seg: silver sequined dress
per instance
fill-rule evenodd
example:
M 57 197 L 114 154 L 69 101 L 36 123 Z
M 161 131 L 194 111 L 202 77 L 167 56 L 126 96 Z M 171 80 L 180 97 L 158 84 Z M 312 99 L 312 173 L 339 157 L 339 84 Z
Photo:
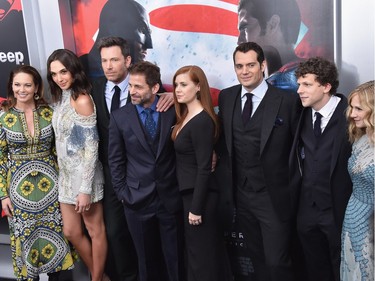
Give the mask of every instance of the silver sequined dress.
M 353 192 L 348 203 L 343 224 L 342 237 L 341 268 L 341 280 L 346 281 L 361 281 L 374 280 L 374 167 L 374 148 L 366 134 L 353 144 L 353 149 L 352 154 L 348 162 L 348 168 L 353 184 Z
M 96 126 L 96 110 L 91 116 L 83 116 L 78 114 L 70 104 L 71 90 L 64 90 L 62 94 L 62 99 L 54 108 L 52 123 L 55 133 L 56 143 L 56 147 L 59 169 L 59 201 L 68 204 L 75 204 L 78 193 L 91 194 L 91 203 L 97 202 L 103 198 L 103 190 L 104 178 L 101 164 L 98 159 L 98 134 Z

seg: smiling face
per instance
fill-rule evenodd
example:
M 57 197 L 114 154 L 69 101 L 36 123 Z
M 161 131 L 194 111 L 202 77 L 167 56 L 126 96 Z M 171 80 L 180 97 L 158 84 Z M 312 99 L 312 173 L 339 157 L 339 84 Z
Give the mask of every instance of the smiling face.
M 350 118 L 352 118 L 357 128 L 366 128 L 366 126 L 365 121 L 370 112 L 370 110 L 366 110 L 363 105 L 362 105 L 359 97 L 357 93 L 356 95 L 353 96 L 350 103 L 350 110 L 351 108 Z
M 146 80 L 145 75 L 141 74 L 130 74 L 129 81 L 129 91 L 131 98 L 131 102 L 136 105 L 140 105 L 146 108 L 151 106 L 154 101 L 155 97 L 156 94 L 159 88 L 158 84 L 150 88 L 150 87 L 146 82 Z
M 174 88 L 175 86 L 175 95 L 178 103 L 183 103 L 188 104 L 192 102 L 197 99 L 197 93 L 200 89 L 200 86 L 194 83 L 191 79 L 188 73 L 183 73 L 176 76 L 175 83 Z
M 72 84 L 74 80 L 72 75 L 60 61 L 56 60 L 50 63 L 50 70 L 51 76 L 53 80 L 60 88 L 60 89 L 65 90 L 70 89 Z
M 122 82 L 126 77 L 128 73 L 128 68 L 131 62 L 131 57 L 129 56 L 125 58 L 121 51 L 121 48 L 118 46 L 112 46 L 110 47 L 103 47 L 100 52 L 101 58 L 101 62 L 102 68 L 107 79 L 117 84 Z
M 257 53 L 252 50 L 245 53 L 237 51 L 234 58 L 234 62 L 235 62 L 234 66 L 238 81 L 242 84 L 247 91 L 250 92 L 255 89 L 259 85 L 260 85 L 263 80 L 263 73 L 265 69 L 265 61 L 259 63 L 257 59 Z
M 330 96 L 331 85 L 328 83 L 325 85 L 321 85 L 316 79 L 316 74 L 307 74 L 297 78 L 297 82 L 299 86 L 297 91 L 300 97 L 303 106 L 312 108 L 316 111 L 318 111 L 328 103 Z
M 25 73 L 21 72 L 14 75 L 12 84 L 12 88 L 16 102 L 17 105 L 24 104 L 34 104 L 34 94 L 38 91 L 38 87 L 34 83 L 32 75 Z

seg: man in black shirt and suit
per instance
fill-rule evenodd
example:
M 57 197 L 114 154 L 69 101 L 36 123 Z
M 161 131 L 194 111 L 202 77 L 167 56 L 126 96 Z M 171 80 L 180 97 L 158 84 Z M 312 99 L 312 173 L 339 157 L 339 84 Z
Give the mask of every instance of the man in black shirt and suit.
M 104 169 L 105 182 L 103 206 L 108 242 L 108 253 L 106 267 L 106 272 L 112 281 L 137 281 L 137 258 L 132 239 L 130 235 L 124 213 L 123 206 L 117 197 L 113 189 L 111 179 L 108 162 L 108 130 L 110 117 L 110 113 L 117 108 L 124 106 L 131 99 L 128 95 L 128 80 L 129 82 L 128 68 L 131 63 L 130 49 L 127 43 L 123 38 L 117 37 L 106 37 L 99 40 L 98 45 L 102 67 L 105 77 L 100 77 L 93 81 L 92 97 L 96 106 L 98 133 L 100 138 L 99 147 L 99 157 Z M 165 110 L 173 104 L 173 97 L 163 96 L 160 100 L 160 110 Z
M 183 232 L 182 201 L 179 192 L 175 170 L 175 154 L 171 134 L 172 128 L 175 124 L 175 109 L 171 108 L 165 112 L 159 112 L 155 111 L 158 98 L 156 94 L 159 88 L 160 71 L 157 66 L 148 62 L 140 62 L 130 67 L 129 87 L 132 104 L 128 104 L 112 113 L 109 128 L 109 164 L 111 172 L 113 186 L 118 198 L 124 203 L 125 214 L 138 256 L 139 274 L 139 281 L 175 281 L 184 280 L 183 259 Z
M 238 223 L 244 234 L 245 241 L 249 250 L 251 260 L 254 266 L 254 280 L 282 280 L 289 281 L 294 280 L 290 254 L 293 212 L 289 184 L 288 159 L 300 111 L 300 102 L 297 95 L 276 88 L 270 85 L 264 80 L 265 60 L 263 51 L 259 45 L 253 42 L 239 44 L 233 53 L 234 68 L 240 84 L 223 90 L 219 96 L 219 116 L 222 123 L 227 152 L 230 160 L 228 161 L 232 184 L 236 192 L 235 198 L 236 202 Z
M 341 230 L 347 203 L 352 192 L 352 183 L 347 169 L 348 159 L 351 154 L 351 147 L 347 133 L 347 122 L 345 114 L 347 107 L 347 100 L 345 96 L 336 93 L 339 82 L 336 66 L 331 62 L 319 57 L 309 59 L 299 65 L 296 71 L 297 81 L 299 85 L 298 92 L 304 108 L 299 122 L 290 159 L 290 171 L 293 176 L 292 185 L 294 196 L 294 201 L 298 210 L 297 215 L 297 229 L 305 257 L 309 280 L 314 281 L 339 281 L 341 241 Z

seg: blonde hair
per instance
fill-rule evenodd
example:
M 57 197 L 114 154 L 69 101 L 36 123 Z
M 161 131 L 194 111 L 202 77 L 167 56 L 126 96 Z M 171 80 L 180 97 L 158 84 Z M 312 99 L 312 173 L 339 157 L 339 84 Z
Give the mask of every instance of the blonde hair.
M 352 143 L 357 140 L 365 134 L 367 134 L 373 145 L 375 140 L 374 133 L 374 80 L 366 82 L 360 85 L 351 92 L 348 98 L 349 105 L 347 109 L 346 116 L 349 122 L 348 129 L 349 139 Z M 350 116 L 352 112 L 351 102 L 354 96 L 358 96 L 362 109 L 367 113 L 364 121 L 366 128 L 360 128 L 356 127 L 354 120 Z

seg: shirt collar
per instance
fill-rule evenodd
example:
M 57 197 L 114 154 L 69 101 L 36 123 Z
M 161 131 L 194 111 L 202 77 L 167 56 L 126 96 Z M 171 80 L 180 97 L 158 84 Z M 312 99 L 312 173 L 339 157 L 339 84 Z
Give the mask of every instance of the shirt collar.
M 156 111 L 156 105 L 158 101 L 158 97 L 156 94 L 155 99 L 151 106 L 150 107 L 155 113 Z M 144 111 L 144 107 L 142 105 L 138 105 L 137 103 L 136 107 L 139 114 L 140 114 Z
M 117 84 L 113 82 L 108 80 L 107 83 L 108 88 L 111 92 L 113 89 L 113 87 L 117 85 L 121 90 L 121 94 L 122 93 L 128 88 L 129 78 L 129 73 L 124 80 Z
M 268 90 L 268 85 L 264 78 L 261 83 L 251 92 L 254 96 L 261 100 L 264 96 L 267 90 Z M 246 93 L 248 93 L 248 91 L 242 86 L 241 94 L 241 98 L 245 98 Z
M 329 100 L 319 111 L 314 111 L 316 110 L 312 109 L 312 115 L 314 118 L 315 113 L 318 112 L 322 115 L 323 118 L 327 118 L 335 109 L 341 98 L 338 97 L 334 95 L 332 95 Z

